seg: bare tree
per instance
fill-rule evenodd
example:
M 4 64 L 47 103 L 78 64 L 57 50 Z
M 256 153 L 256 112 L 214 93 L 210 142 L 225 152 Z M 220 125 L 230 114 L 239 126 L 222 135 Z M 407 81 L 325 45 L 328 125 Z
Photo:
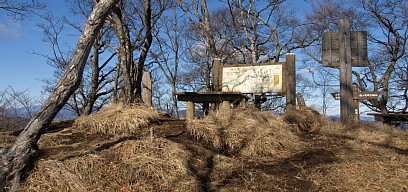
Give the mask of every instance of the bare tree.
M 375 99 L 369 100 L 362 100 L 361 102 L 371 109 L 383 113 L 387 113 L 392 107 L 392 103 L 397 103 L 394 101 L 390 102 L 394 97 L 390 95 L 391 86 L 390 81 L 397 65 L 406 54 L 408 34 L 406 26 L 408 22 L 406 10 L 407 2 L 399 0 L 346 1 L 329 0 L 319 1 L 313 5 L 313 11 L 307 15 L 307 19 L 313 24 L 311 29 L 320 34 L 325 31 L 336 31 L 337 22 L 340 18 L 347 17 L 351 20 L 353 30 L 364 30 L 368 32 L 369 62 L 368 67 L 360 69 L 352 69 L 355 79 L 360 91 L 382 91 L 383 94 L 380 100 Z M 305 49 L 306 53 L 321 64 L 321 52 L 316 51 L 314 52 L 309 49 Z
M 398 62 L 403 62 L 402 58 L 407 55 L 408 29 L 408 19 L 406 11 L 408 5 L 408 1 L 396 0 L 381 0 L 363 1 L 361 0 L 356 4 L 362 8 L 361 14 L 366 17 L 369 16 L 373 19 L 368 20 L 367 30 L 369 30 L 369 40 L 377 49 L 371 50 L 380 57 L 370 60 L 369 68 L 369 75 L 363 76 L 356 74 L 360 90 L 364 91 L 371 89 L 374 91 L 382 90 L 383 96 L 379 101 L 375 100 L 370 100 L 363 103 L 370 107 L 383 113 L 389 113 L 388 104 L 390 100 L 390 81 Z M 372 84 L 369 88 L 365 83 L 367 81 Z
M 8 14 L 18 19 L 21 19 L 25 17 L 29 16 L 33 14 L 37 14 L 38 11 L 41 10 L 45 9 L 45 4 L 40 2 L 41 1 L 33 0 L 29 1 L 15 0 L 0 0 L 0 11 L 3 10 Z
M 24 128 L 29 119 L 32 118 L 36 110 L 35 105 L 40 102 L 37 98 L 31 97 L 28 89 L 22 90 L 18 90 L 10 86 L 9 86 L 3 90 L 0 90 L 0 130 L 7 131 L 13 131 Z
M 57 84 L 54 90 L 35 115 L 17 138 L 15 143 L 8 151 L 6 155 L 2 156 L 1 162 L 0 177 L 1 190 L 9 189 L 12 191 L 16 191 L 20 189 L 20 183 L 23 174 L 27 169 L 27 165 L 38 155 L 38 149 L 37 142 L 45 128 L 52 120 L 58 112 L 64 105 L 79 85 L 87 58 L 97 34 L 102 27 L 106 16 L 110 13 L 117 0 L 100 0 L 95 6 L 89 18 L 79 39 L 78 43 L 64 74 L 61 79 Z
M 108 98 L 107 95 L 112 92 L 112 88 L 107 86 L 113 81 L 112 74 L 115 72 L 115 68 L 109 67 L 108 64 L 117 53 L 110 54 L 106 60 L 100 65 L 100 55 L 106 51 L 105 39 L 103 37 L 105 33 L 107 33 L 108 28 L 102 28 L 98 34 L 94 43 L 92 54 L 85 69 L 79 89 L 76 90 L 64 107 L 79 116 L 89 114 L 96 110 L 100 109 L 106 102 Z M 43 41 L 49 44 L 53 54 L 45 54 L 34 52 L 33 53 L 41 56 L 47 59 L 47 63 L 54 68 L 54 74 L 53 78 L 43 80 L 45 92 L 50 93 L 57 82 L 58 79 L 60 79 L 68 64 L 68 60 L 72 53 L 69 46 L 66 46 L 61 40 L 63 33 L 66 28 L 67 19 L 63 20 L 57 19 L 50 15 L 48 15 L 43 17 L 46 22 L 38 25 L 43 31 L 44 36 Z M 68 23 L 72 26 L 79 29 L 74 23 Z
M 182 58 L 185 54 L 185 43 L 183 40 L 185 25 L 186 21 L 181 14 L 178 14 L 179 10 L 177 6 L 173 6 L 169 15 L 169 17 L 165 16 L 162 19 L 156 30 L 155 34 L 155 38 L 157 42 L 157 50 L 151 53 L 152 57 L 158 65 L 171 87 L 172 102 L 172 106 L 174 114 L 178 117 L 178 108 L 177 99 L 175 93 L 177 90 L 177 86 L 180 64 Z
M 121 93 L 116 93 L 125 103 L 132 103 L 141 101 L 142 83 L 143 70 L 144 70 L 149 51 L 153 41 L 153 29 L 170 1 L 165 1 L 159 0 L 153 1 L 149 0 L 139 1 L 128 1 L 122 0 L 114 10 L 114 15 L 109 20 L 109 25 L 115 30 L 118 41 L 118 46 L 110 45 L 118 54 L 118 61 L 117 78 L 115 82 L 121 87 Z
M 210 13 L 207 4 L 207 0 L 194 0 L 190 2 L 179 0 L 179 5 L 186 15 L 190 22 L 191 27 L 194 29 L 194 32 L 199 34 L 199 36 L 203 41 L 201 45 L 204 45 L 205 49 L 204 53 L 209 56 L 204 57 L 204 60 L 200 59 L 199 63 L 203 64 L 203 67 L 199 67 L 203 70 L 204 80 L 204 90 L 208 91 L 212 90 L 211 85 L 211 77 L 212 63 L 212 59 L 219 58 L 219 56 L 216 45 L 213 28 L 212 29 L 211 22 Z M 194 51 L 191 52 L 194 54 Z
M 358 85 L 360 91 L 382 91 L 383 94 L 380 100 L 375 99 L 369 100 L 364 100 L 361 102 L 371 109 L 383 113 L 388 113 L 389 110 L 394 110 L 390 108 L 395 101 L 389 103 L 390 99 L 396 98 L 390 95 L 391 86 L 390 81 L 397 65 L 406 54 L 407 50 L 408 28 L 406 27 L 408 22 L 406 10 L 408 2 L 399 0 L 372 0 L 368 1 L 364 0 L 355 1 L 337 0 L 327 0 L 323 1 L 318 1 L 313 7 L 313 11 L 306 17 L 314 24 L 312 29 L 317 33 L 325 31 L 335 31 L 339 18 L 347 17 L 352 21 L 352 30 L 364 30 L 368 32 L 369 48 L 369 63 L 368 67 L 361 69 L 353 69 L 355 81 Z M 317 61 L 320 62 L 320 56 L 317 54 L 308 54 Z

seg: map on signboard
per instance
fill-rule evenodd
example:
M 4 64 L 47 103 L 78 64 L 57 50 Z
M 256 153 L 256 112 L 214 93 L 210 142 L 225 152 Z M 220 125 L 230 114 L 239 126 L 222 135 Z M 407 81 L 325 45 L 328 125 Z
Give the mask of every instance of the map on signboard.
M 259 93 L 278 92 L 282 92 L 283 83 L 282 82 L 282 65 L 261 65 L 259 66 L 253 66 L 231 67 L 223 67 L 222 74 L 222 91 L 249 93 Z

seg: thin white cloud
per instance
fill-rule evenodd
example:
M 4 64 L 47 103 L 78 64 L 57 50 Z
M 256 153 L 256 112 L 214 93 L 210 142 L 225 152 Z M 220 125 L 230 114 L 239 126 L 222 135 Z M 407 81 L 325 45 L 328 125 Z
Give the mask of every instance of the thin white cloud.
M 297 73 L 302 74 L 310 74 L 315 72 L 316 70 L 317 69 L 312 67 L 310 68 L 304 68 L 297 70 Z
M 11 21 L 12 20 L 6 21 L 2 20 L 4 21 L 0 21 L 0 40 L 6 40 L 19 39 L 21 36 L 21 31 L 22 27 L 20 23 Z

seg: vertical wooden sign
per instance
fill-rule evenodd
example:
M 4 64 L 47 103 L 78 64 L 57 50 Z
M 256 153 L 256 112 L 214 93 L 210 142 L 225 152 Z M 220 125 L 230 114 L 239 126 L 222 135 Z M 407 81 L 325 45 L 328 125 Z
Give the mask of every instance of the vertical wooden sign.
M 221 74 L 220 74 L 222 69 L 221 68 L 221 60 L 219 58 L 215 58 L 213 61 L 212 77 L 213 81 L 213 91 L 221 91 L 222 88 Z
M 145 104 L 149 107 L 152 107 L 152 86 L 151 73 L 147 71 L 143 71 L 142 82 L 142 99 Z
M 288 112 L 294 109 L 296 109 L 296 80 L 295 61 L 295 54 L 291 53 L 287 53 L 289 54 L 286 54 L 286 111 Z
M 339 51 L 340 85 L 340 108 L 341 122 L 345 123 L 349 122 L 354 116 L 353 96 L 352 83 L 352 70 L 351 57 L 350 34 L 350 21 L 347 19 L 340 19 L 338 28 L 339 42 Z

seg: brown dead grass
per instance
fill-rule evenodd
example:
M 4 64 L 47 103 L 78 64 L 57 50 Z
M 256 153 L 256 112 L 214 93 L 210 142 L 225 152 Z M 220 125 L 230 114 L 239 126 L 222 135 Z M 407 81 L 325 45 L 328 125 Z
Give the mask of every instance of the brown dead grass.
M 320 137 L 337 140 L 341 141 L 344 146 L 339 148 L 336 152 L 336 161 L 331 164 L 327 164 L 304 172 L 303 174 L 308 176 L 309 179 L 314 182 L 316 191 L 408 191 L 408 133 L 399 129 L 386 126 L 380 126 L 369 123 L 352 124 L 348 126 L 337 123 L 330 123 L 320 129 Z
M 320 128 L 324 126 L 329 123 L 329 122 L 328 118 L 322 115 L 321 115 L 316 111 L 310 108 L 304 108 L 306 109 L 297 110 L 293 110 L 284 114 L 283 119 L 284 121 L 288 122 L 288 123 L 296 126 L 300 132 L 307 133 L 309 133 L 318 132 Z
M 10 132 L 0 132 L 0 148 L 10 147 L 14 142 L 16 138 L 15 136 L 11 135 L 10 136 Z
M 249 109 L 238 109 L 230 111 L 216 112 L 211 114 L 203 119 L 196 119 L 187 122 L 187 127 L 194 136 L 198 139 L 202 139 L 216 148 L 226 150 L 231 153 L 236 153 L 251 159 L 267 159 L 286 156 L 300 148 L 302 144 L 298 136 L 294 133 L 294 129 L 278 117 L 268 112 L 262 112 Z
M 408 133 L 394 128 L 364 123 L 345 125 L 327 120 L 326 118 L 312 112 L 299 112 L 282 116 L 277 116 L 270 113 L 244 109 L 213 113 L 202 119 L 197 119 L 187 122 L 187 129 L 191 134 L 184 133 L 184 123 L 178 127 L 174 124 L 169 124 L 164 131 L 160 124 L 154 125 L 157 132 L 163 133 L 164 137 L 142 139 L 148 125 L 132 125 L 139 122 L 155 122 L 154 118 L 129 121 L 130 117 L 120 118 L 122 114 L 135 114 L 126 110 L 136 111 L 136 107 L 122 108 L 114 105 L 114 109 L 105 109 L 104 115 L 98 114 L 82 118 L 72 127 L 43 135 L 39 141 L 41 159 L 37 161 L 36 165 L 24 184 L 24 191 L 246 191 L 408 191 Z M 6 147 L 14 138 L 1 133 L 1 144 Z M 108 128 L 117 122 L 118 126 L 112 132 Z M 143 115 L 134 118 L 150 117 L 155 115 Z M 128 126 L 133 128 L 119 128 Z
M 143 105 L 136 105 L 128 106 L 121 103 L 114 103 L 109 106 L 101 111 L 95 114 L 90 116 L 86 116 L 78 118 L 75 122 L 75 126 L 82 129 L 85 128 L 91 133 L 116 134 L 128 134 L 137 133 L 140 128 L 144 128 L 148 126 L 153 122 L 157 121 L 159 114 L 154 110 L 150 108 Z
M 25 186 L 25 191 L 197 191 L 197 179 L 189 173 L 187 161 L 190 155 L 181 145 L 164 139 L 157 139 L 152 142 L 149 140 L 128 140 L 103 151 L 98 154 L 91 154 L 62 161 L 52 160 L 40 160 L 26 181 Z

